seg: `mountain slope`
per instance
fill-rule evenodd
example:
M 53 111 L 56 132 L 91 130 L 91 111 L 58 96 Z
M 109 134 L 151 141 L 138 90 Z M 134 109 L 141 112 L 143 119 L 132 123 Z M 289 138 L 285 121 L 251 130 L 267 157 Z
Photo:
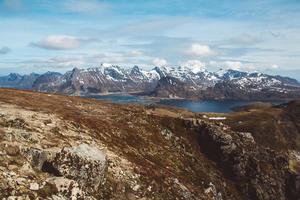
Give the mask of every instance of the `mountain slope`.
M 241 111 L 228 114 L 227 118 L 224 122 L 231 126 L 233 130 L 238 131 L 244 131 L 251 132 L 258 143 L 265 146 L 276 150 L 285 151 L 288 149 L 300 151 L 300 108 L 300 101 L 291 101 L 291 102 L 277 106 L 265 105 L 260 105 L 256 104 L 240 108 Z
M 173 108 L 150 108 L 133 105 L 121 105 L 106 103 L 96 100 L 66 96 L 5 89 L 0 89 L 0 134 L 1 138 L 0 147 L 1 156 L 0 163 L 0 198 L 7 198 L 12 195 L 32 198 L 37 196 L 43 199 L 53 199 L 59 197 L 69 198 L 73 195 L 86 199 L 190 199 L 259 199 L 263 200 L 280 199 L 295 199 L 299 198 L 297 163 L 297 156 L 292 158 L 289 152 L 272 150 L 256 142 L 256 138 L 250 133 L 232 131 L 230 127 L 223 124 L 199 118 L 197 114 Z M 95 166 L 99 162 L 91 163 L 90 159 L 95 157 L 93 152 L 100 152 L 107 157 L 107 169 L 102 172 L 96 172 L 83 176 L 79 173 L 74 176 L 71 172 L 77 169 L 84 171 L 95 170 L 87 166 Z M 105 173 L 106 180 L 96 192 L 85 187 L 87 180 L 95 180 L 101 176 Z M 32 162 L 29 156 L 35 156 L 38 152 L 47 157 L 36 157 L 36 161 Z M 84 165 L 80 165 L 82 157 L 88 155 Z M 50 158 L 53 152 L 58 152 L 54 161 Z M 62 190 L 60 186 L 71 182 L 69 186 Z M 71 160 L 79 160 L 65 163 L 71 156 Z M 42 168 L 36 169 L 40 162 Z M 83 151 L 91 148 L 91 152 Z
M 143 70 L 136 66 L 130 69 L 125 69 L 118 66 L 110 66 L 102 65 L 98 68 L 80 69 L 76 68 L 62 75 L 54 72 L 49 72 L 37 77 L 32 81 L 28 81 L 25 86 L 21 84 L 25 76 L 12 74 L 7 77 L 0 78 L 0 86 L 6 87 L 25 88 L 39 91 L 59 93 L 74 95 L 88 95 L 94 93 L 109 93 L 113 92 L 138 93 L 159 97 L 170 98 L 177 97 L 181 98 L 202 99 L 233 99 L 256 100 L 266 100 L 295 99 L 300 97 L 300 84 L 295 80 L 287 77 L 275 76 L 259 73 L 250 73 L 233 70 L 221 70 L 217 72 L 209 72 L 205 70 L 195 71 L 186 67 L 170 68 L 172 67 L 156 67 L 148 71 Z M 170 81 L 175 82 L 177 84 L 170 84 Z
M 3 87 L 9 87 L 23 89 L 32 89 L 33 84 L 35 81 L 39 76 L 38 74 L 32 73 L 28 75 L 24 75 L 24 76 L 14 73 L 12 73 L 7 76 L 0 77 L 0 86 Z

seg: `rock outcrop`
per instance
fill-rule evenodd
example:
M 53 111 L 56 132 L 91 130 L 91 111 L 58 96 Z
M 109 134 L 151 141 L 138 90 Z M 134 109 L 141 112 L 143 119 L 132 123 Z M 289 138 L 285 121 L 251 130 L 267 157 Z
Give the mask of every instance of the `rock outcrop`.
M 82 144 L 76 147 L 59 149 L 55 148 L 51 149 L 46 149 L 42 150 L 33 148 L 27 148 L 22 150 L 24 154 L 27 158 L 33 167 L 44 172 L 46 172 L 57 177 L 64 177 L 71 180 L 75 183 L 84 191 L 88 194 L 92 194 L 98 191 L 104 183 L 107 170 L 107 159 L 105 154 L 100 150 L 94 147 L 92 147 L 86 144 Z M 71 181 L 67 181 L 69 185 Z
M 299 175 L 292 175 L 289 169 L 289 160 L 285 155 L 268 148 L 259 147 L 250 133 L 236 132 L 230 130 L 230 128 L 223 125 L 221 127 L 213 125 L 201 120 L 194 120 L 192 121 L 185 121 L 187 126 L 197 131 L 198 139 L 201 149 L 208 157 L 217 163 L 226 175 L 232 179 L 245 196 L 245 199 L 273 200 L 274 199 L 282 200 L 287 199 L 298 199 L 300 194 L 296 195 L 296 191 L 299 191 Z

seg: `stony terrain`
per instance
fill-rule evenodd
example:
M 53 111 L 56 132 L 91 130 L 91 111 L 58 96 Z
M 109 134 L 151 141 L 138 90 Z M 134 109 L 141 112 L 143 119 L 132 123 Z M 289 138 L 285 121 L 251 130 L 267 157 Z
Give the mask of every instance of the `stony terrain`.
M 269 140 L 273 134 L 257 135 L 261 129 L 251 130 L 233 125 L 234 116 L 242 113 L 229 114 L 223 122 L 211 120 L 205 115 L 172 108 L 148 106 L 126 105 L 119 105 L 91 99 L 8 89 L 0 89 L 0 199 L 125 199 L 129 200 L 140 199 L 216 199 L 258 199 L 262 200 L 281 199 L 299 199 L 300 189 L 300 156 L 298 146 L 275 149 L 262 142 L 265 138 Z M 283 113 L 290 109 L 299 111 L 299 102 L 280 108 L 271 108 Z M 296 111 L 283 118 L 299 127 L 298 115 Z M 298 129 L 293 132 L 286 128 L 286 133 L 299 134 Z M 288 142 L 292 141 L 290 137 L 285 137 Z M 255 111 L 244 111 L 251 114 Z M 241 124 L 246 123 L 246 118 Z

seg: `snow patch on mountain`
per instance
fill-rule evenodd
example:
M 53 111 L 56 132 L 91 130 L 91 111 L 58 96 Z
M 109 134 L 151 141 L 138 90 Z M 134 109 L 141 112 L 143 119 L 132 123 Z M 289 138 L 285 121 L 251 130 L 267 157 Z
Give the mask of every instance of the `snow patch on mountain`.
M 171 95 L 176 95 L 179 89 L 182 95 L 186 94 L 193 95 L 200 95 L 207 91 L 209 96 L 216 94 L 220 94 L 229 95 L 239 93 L 247 94 L 249 91 L 256 92 L 273 91 L 285 93 L 286 92 L 292 92 L 297 93 L 300 89 L 299 83 L 294 79 L 278 76 L 273 76 L 261 73 L 252 73 L 235 70 L 220 70 L 216 72 L 210 72 L 203 68 L 195 70 L 195 68 L 186 66 L 172 67 L 167 66 L 155 67 L 150 70 L 145 70 L 137 66 L 130 68 L 124 68 L 116 65 L 106 64 L 102 64 L 98 67 L 83 69 L 76 68 L 63 74 L 52 72 L 48 72 L 41 75 L 27 75 L 27 77 L 16 74 L 11 74 L 5 77 L 0 77 L 0 86 L 4 87 L 6 86 L 20 88 L 26 86 L 27 89 L 34 89 L 39 91 L 64 93 L 71 94 L 81 94 L 115 92 L 141 92 L 150 93 L 154 91 L 158 85 L 162 89 L 171 89 L 173 87 Z M 163 84 L 169 84 L 170 86 L 164 87 Z M 170 80 L 170 82 L 163 80 Z

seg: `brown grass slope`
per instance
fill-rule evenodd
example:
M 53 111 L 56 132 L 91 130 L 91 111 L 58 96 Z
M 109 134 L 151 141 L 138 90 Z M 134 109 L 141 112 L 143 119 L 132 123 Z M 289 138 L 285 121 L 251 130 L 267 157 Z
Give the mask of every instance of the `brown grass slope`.
M 292 101 L 287 104 L 283 106 L 272 107 L 268 105 L 255 106 L 250 106 L 246 108 L 242 111 L 236 112 L 229 114 L 225 123 L 229 125 L 233 130 L 238 131 L 244 131 L 252 133 L 252 134 L 257 142 L 262 145 L 277 150 L 281 150 L 285 151 L 289 149 L 300 151 L 300 101 Z
M 143 106 L 129 105 L 119 105 L 96 100 L 74 97 L 8 89 L 0 89 L 0 103 L 15 105 L 21 108 L 37 112 L 48 113 L 57 115 L 67 121 L 71 121 L 74 125 L 87 130 L 93 139 L 106 145 L 110 151 L 117 153 L 120 157 L 124 158 L 133 164 L 135 173 L 141 175 L 139 184 L 141 188 L 140 193 L 132 190 L 128 185 L 129 183 L 119 183 L 108 175 L 108 180 L 104 194 L 104 199 L 132 199 L 123 196 L 128 193 L 129 197 L 131 193 L 153 199 L 210 199 L 211 194 L 204 191 L 210 187 L 210 183 L 214 184 L 218 191 L 222 193 L 224 199 L 241 199 L 241 195 L 231 180 L 224 177 L 222 170 L 219 169 L 214 162 L 208 159 L 199 149 L 196 136 L 185 128 L 182 120 L 178 118 L 177 112 L 171 110 L 164 112 L 164 109 L 158 109 L 157 113 L 147 110 Z M 56 143 L 62 142 L 68 140 L 58 133 Z M 188 112 L 183 112 L 185 116 L 194 115 Z M 169 134 L 170 139 L 165 138 Z M 119 189 L 125 187 L 125 191 Z
M 80 135 L 90 137 L 93 141 L 107 147 L 108 152 L 112 152 L 120 160 L 124 160 L 132 165 L 133 173 L 139 177 L 137 181 L 138 189 L 132 186 L 132 178 L 130 177 L 122 182 L 115 179 L 115 171 L 108 169 L 107 182 L 100 196 L 104 199 L 203 199 L 273 199 L 278 193 L 278 199 L 297 198 L 296 188 L 290 193 L 288 187 L 294 187 L 295 181 L 285 176 L 287 167 L 285 157 L 263 147 L 267 146 L 277 150 L 287 149 L 289 145 L 294 145 L 294 149 L 298 149 L 298 142 L 291 139 L 300 132 L 292 132 L 289 130 L 299 130 L 298 112 L 293 108 L 269 108 L 235 113 L 228 115 L 227 123 L 235 130 L 251 132 L 259 146 L 248 135 L 231 131 L 229 127 L 203 121 L 194 123 L 197 114 L 173 108 L 160 108 L 154 109 L 136 105 L 120 105 L 97 100 L 66 96 L 8 89 L 0 89 L 0 105 L 13 105 L 23 110 L 54 115 L 78 129 Z M 80 137 L 73 138 L 64 136 L 58 126 L 58 130 L 51 130 L 51 135 L 43 140 L 53 140 L 43 143 L 47 148 L 64 145 L 71 145 L 68 141 L 81 142 Z M 17 167 L 22 157 L 18 154 L 8 159 L 0 159 L 0 165 L 6 169 L 8 160 L 16 163 Z M 0 134 L 4 135 L 7 124 L 0 124 Z M 3 191 L 0 183 L 0 196 L 8 197 Z M 121 164 L 112 167 L 120 168 L 125 171 L 125 165 Z M 113 158 L 108 154 L 109 162 L 115 165 Z M 0 150 L 6 151 L 4 146 L 0 141 Z M 30 125 L 30 119 L 23 119 Z M 19 159 L 18 163 L 13 159 Z M 294 105 L 297 109 L 299 104 Z M 45 176 L 42 174 L 36 177 Z

